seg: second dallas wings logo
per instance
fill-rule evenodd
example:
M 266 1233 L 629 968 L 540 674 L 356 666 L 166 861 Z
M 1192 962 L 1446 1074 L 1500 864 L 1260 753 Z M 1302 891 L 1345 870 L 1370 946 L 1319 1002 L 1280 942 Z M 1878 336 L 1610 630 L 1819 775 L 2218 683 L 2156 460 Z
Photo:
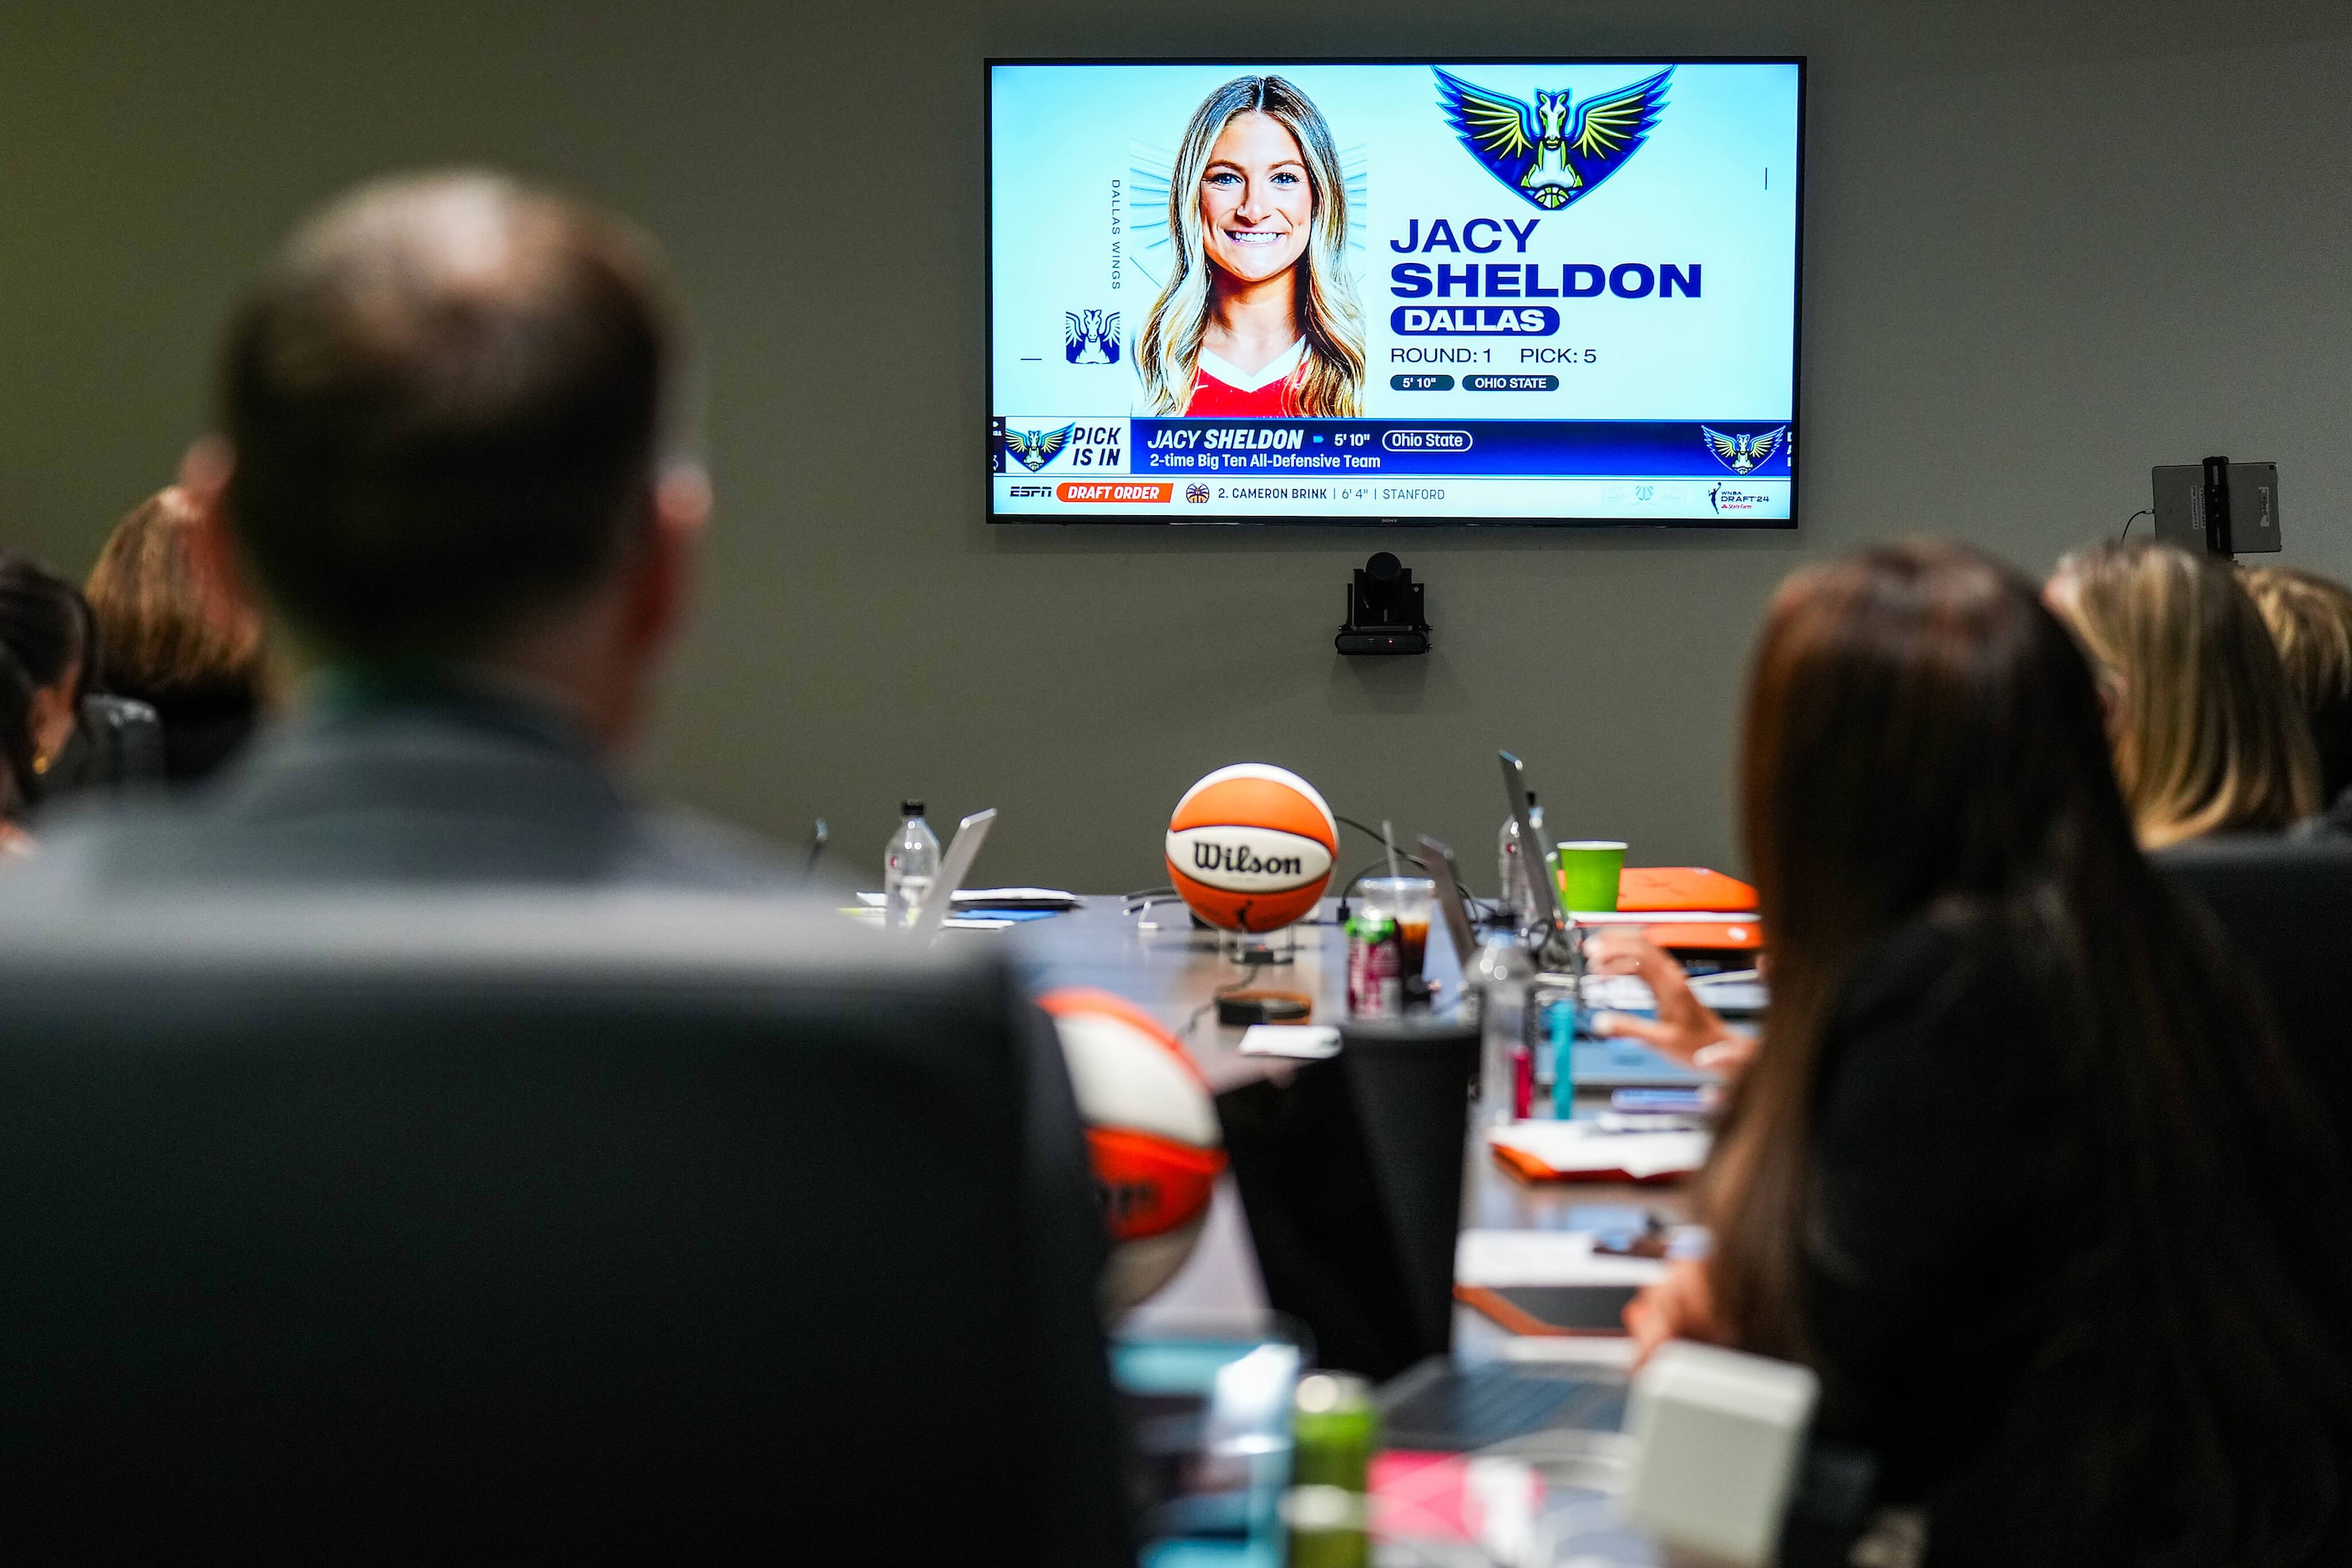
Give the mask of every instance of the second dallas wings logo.
M 1541 209 L 1555 212 L 1581 198 L 1620 168 L 1645 142 L 1664 108 L 1672 67 L 1645 79 L 1576 102 L 1570 89 L 1536 91 L 1534 103 L 1475 85 L 1435 67 L 1441 107 L 1465 146 L 1499 182 Z
M 1065 358 L 1073 364 L 1114 364 L 1120 359 L 1120 312 L 1097 310 L 1066 312 Z
M 1745 476 L 1767 461 L 1784 441 L 1787 427 L 1782 426 L 1762 433 L 1730 433 L 1701 426 L 1702 438 L 1721 463 L 1736 474 Z

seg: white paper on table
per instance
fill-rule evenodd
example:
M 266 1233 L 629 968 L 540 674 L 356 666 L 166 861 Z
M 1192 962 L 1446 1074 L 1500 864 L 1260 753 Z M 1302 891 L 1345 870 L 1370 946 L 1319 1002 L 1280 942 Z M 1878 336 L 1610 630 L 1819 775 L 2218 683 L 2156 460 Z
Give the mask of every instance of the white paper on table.
M 1238 1047 L 1240 1054 L 1320 1061 L 1337 1055 L 1341 1047 L 1340 1032 L 1337 1026 L 1305 1025 L 1260 1025 L 1248 1026 L 1244 1030 Z
M 1696 1170 L 1706 1161 L 1710 1135 L 1698 1131 L 1604 1131 L 1590 1121 L 1523 1121 L 1495 1128 L 1489 1135 L 1493 1142 L 1520 1150 L 1558 1172 L 1621 1171 L 1636 1180 Z
M 1734 925 L 1752 925 L 1760 922 L 1758 911 L 1657 910 L 1618 910 L 1611 911 L 1569 911 L 1569 918 L 1580 927 L 1597 930 L 1614 928 L 1640 928 L 1661 924 L 1698 923 Z
M 1628 974 L 1595 974 L 1585 978 L 1582 993 L 1585 1006 L 1593 1011 L 1650 1013 L 1655 1010 L 1655 997 L 1650 986 L 1638 976 Z M 1750 974 L 1724 979 L 1709 975 L 1691 976 L 1689 983 L 1694 994 L 1701 1003 L 1720 1011 L 1734 1013 L 1761 1013 L 1769 998 L 1765 985 Z
M 950 915 L 942 921 L 942 929 L 974 931 L 996 931 L 1007 929 L 1017 923 L 1013 921 L 979 916 L 963 916 Z M 866 925 L 880 926 L 885 919 L 885 911 L 878 902 L 872 902 L 862 908 L 846 908 L 841 911 Z M 861 900 L 871 899 L 878 900 L 881 895 L 859 894 Z
M 1664 1260 L 1599 1254 L 1594 1251 L 1595 1236 L 1588 1232 L 1474 1229 L 1462 1232 L 1457 1243 L 1455 1279 L 1460 1284 L 1490 1287 L 1565 1285 L 1647 1285 L 1664 1276 Z
M 1651 987 L 1638 976 L 1628 974 L 1589 975 L 1584 982 L 1582 994 L 1584 1005 L 1591 1010 L 1650 1013 L 1655 1010 L 1655 998 Z
M 1066 890 L 1038 888 L 1016 887 L 956 890 L 951 899 L 954 905 L 987 908 L 1076 908 L 1084 902 L 1078 895 Z M 886 893 L 861 890 L 855 895 L 866 906 L 879 908 L 886 902 Z

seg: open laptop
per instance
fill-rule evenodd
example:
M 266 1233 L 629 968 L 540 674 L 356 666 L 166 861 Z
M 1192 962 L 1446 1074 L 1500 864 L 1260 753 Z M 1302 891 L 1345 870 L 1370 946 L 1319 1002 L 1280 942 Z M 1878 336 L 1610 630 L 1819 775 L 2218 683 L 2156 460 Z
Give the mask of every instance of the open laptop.
M 1454 851 L 1445 844 L 1424 833 L 1419 840 L 1427 869 L 1435 875 L 1438 902 L 1460 966 L 1465 975 L 1470 972 L 1476 951 L 1475 931 L 1464 894 L 1462 879 Z
M 1580 954 L 1570 938 L 1569 916 L 1560 902 L 1558 885 L 1549 872 L 1547 849 L 1540 842 L 1533 824 L 1532 810 L 1521 760 L 1507 751 L 1498 751 L 1507 805 L 1517 826 L 1522 854 L 1529 856 L 1528 877 L 1541 934 L 1535 948 L 1538 969 L 1580 971 Z
M 954 897 L 985 841 L 997 813 L 994 807 L 963 817 L 943 859 L 940 872 L 916 914 L 910 929 L 918 938 L 938 934 L 952 905 Z
M 1507 805 L 1518 826 L 1522 847 L 1534 846 L 1530 879 L 1540 922 L 1549 933 L 1538 946 L 1538 967 L 1544 971 L 1582 975 L 1581 952 L 1573 940 L 1570 920 L 1559 900 L 1558 884 L 1548 872 L 1533 826 L 1523 762 L 1507 750 L 1499 752 Z M 1619 1037 L 1604 1039 L 1580 1038 L 1571 1047 L 1574 1079 L 1579 1086 L 1598 1089 L 1637 1087 L 1688 1087 L 1718 1082 L 1717 1075 L 1680 1064 L 1638 1041 Z

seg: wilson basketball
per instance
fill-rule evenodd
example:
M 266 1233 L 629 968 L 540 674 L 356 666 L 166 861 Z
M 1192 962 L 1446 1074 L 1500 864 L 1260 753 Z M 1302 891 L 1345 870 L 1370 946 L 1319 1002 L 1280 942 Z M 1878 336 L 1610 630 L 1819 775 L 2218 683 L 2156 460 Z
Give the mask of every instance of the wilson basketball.
M 1206 1220 L 1215 1179 L 1226 1165 L 1216 1116 L 1206 1082 L 1173 1037 L 1140 1007 L 1107 992 L 1075 986 L 1048 993 L 1038 1000 L 1055 1021 L 1087 1131 L 1090 1161 L 1113 1249 L 1101 1286 L 1105 1310 L 1116 1313 L 1142 1301 L 1171 1279 L 1189 1257 Z
M 1276 766 L 1244 763 L 1219 769 L 1198 781 L 1181 798 L 1171 817 L 1166 839 L 1166 859 L 1174 889 L 1196 915 L 1216 928 L 1258 933 L 1284 927 L 1311 912 L 1328 885 L 1338 849 L 1337 821 L 1320 795 L 1304 778 Z

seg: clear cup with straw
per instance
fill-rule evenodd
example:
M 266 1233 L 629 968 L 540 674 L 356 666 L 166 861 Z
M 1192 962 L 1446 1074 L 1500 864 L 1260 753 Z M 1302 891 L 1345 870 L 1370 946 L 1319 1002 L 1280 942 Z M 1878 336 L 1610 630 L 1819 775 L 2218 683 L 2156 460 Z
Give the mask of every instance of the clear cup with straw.
M 1359 883 L 1360 904 L 1366 915 L 1384 915 L 1396 921 L 1402 950 L 1402 977 L 1410 981 L 1422 976 L 1436 885 L 1431 879 L 1403 876 L 1391 822 L 1382 820 L 1382 831 L 1390 871 L 1389 877 L 1366 879 Z

